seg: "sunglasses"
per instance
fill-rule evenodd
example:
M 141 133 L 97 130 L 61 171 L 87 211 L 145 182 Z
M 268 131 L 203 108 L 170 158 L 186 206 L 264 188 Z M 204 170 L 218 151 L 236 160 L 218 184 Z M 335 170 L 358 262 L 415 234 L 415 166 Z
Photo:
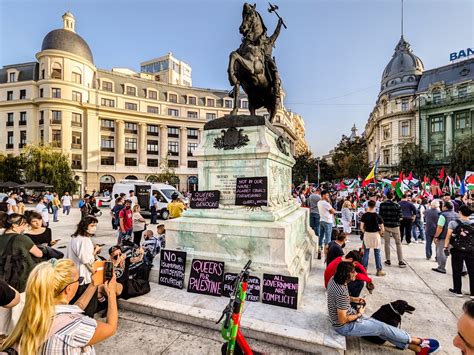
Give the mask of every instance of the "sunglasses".
M 68 284 L 57 294 L 61 294 L 68 286 L 73 284 L 77 282 L 78 282 L 79 286 L 84 280 L 84 277 L 79 277 L 78 279 Z

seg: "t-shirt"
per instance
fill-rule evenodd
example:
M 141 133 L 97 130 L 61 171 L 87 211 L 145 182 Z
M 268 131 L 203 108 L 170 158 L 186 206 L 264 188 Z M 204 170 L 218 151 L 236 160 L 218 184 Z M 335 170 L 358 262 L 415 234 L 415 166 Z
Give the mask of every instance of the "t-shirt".
M 135 212 L 134 214 L 133 212 L 133 231 L 143 231 L 145 228 L 145 222 L 141 222 L 140 219 L 144 219 L 143 218 L 139 212 Z
M 310 213 L 313 214 L 319 214 L 318 206 L 318 202 L 321 200 L 321 196 L 313 193 L 313 194 L 310 195 L 307 200 L 307 203 L 310 208 Z
M 173 201 L 168 204 L 169 217 L 172 218 L 176 218 L 181 217 L 182 214 L 185 208 L 184 204 L 183 203 L 178 201 L 176 202 Z
M 8 210 L 7 214 L 9 214 L 9 215 L 14 213 L 15 212 L 13 208 L 15 206 L 17 206 L 17 203 L 15 199 L 11 198 L 10 198 L 6 201 L 8 204 Z
M 69 195 L 66 195 L 62 196 L 61 200 L 63 204 L 63 206 L 71 206 L 72 197 Z
M 341 246 L 335 241 L 331 241 L 328 245 L 329 246 L 326 262 L 327 265 L 331 263 L 336 258 L 344 255 L 344 252 Z
M 327 223 L 332 223 L 333 221 L 333 217 L 330 211 L 332 208 L 331 204 L 325 200 L 320 200 L 317 205 L 318 205 L 318 209 L 320 216 L 320 221 L 323 221 Z
M 134 205 L 138 204 L 138 201 L 137 196 L 131 196 L 128 198 L 131 202 L 131 207 L 133 210 Z
M 95 262 L 94 251 L 94 246 L 90 237 L 82 236 L 71 237 L 71 238 L 67 246 L 66 253 L 66 258 L 71 259 L 76 265 L 79 271 L 79 276 L 84 277 L 84 284 L 90 283 L 92 279 L 91 277 L 91 273 L 87 265 L 91 266 Z
M 36 245 L 43 244 L 50 244 L 52 240 L 52 233 L 50 228 L 46 227 L 43 233 L 39 234 L 33 234 L 25 233 Z
M 158 202 L 158 201 L 156 197 L 152 195 L 150 198 L 150 204 L 149 206 L 150 208 L 155 206 Z
M 14 300 L 16 295 L 15 290 L 10 287 L 5 281 L 0 280 L 0 306 L 5 306 L 9 304 Z
M 40 213 L 41 213 L 44 226 L 45 224 L 46 226 L 49 222 L 49 213 L 47 205 L 46 205 L 42 202 L 40 202 L 36 207 L 36 211 Z
M 357 314 L 357 311 L 351 306 L 350 301 L 350 297 L 347 285 L 341 285 L 335 282 L 333 277 L 330 279 L 327 289 L 327 300 L 328 310 L 330 321 L 333 327 L 340 327 L 344 325 L 339 323 L 338 314 L 337 310 L 346 310 L 348 315 L 352 315 Z
M 120 211 L 119 216 L 120 217 L 118 218 L 123 219 L 123 226 L 126 231 L 132 230 L 133 226 L 132 211 L 129 209 L 124 208 Z
M 451 220 L 448 224 L 448 229 L 452 229 L 450 230 L 454 231 L 458 225 L 458 221 L 463 224 L 468 225 L 474 225 L 474 221 L 469 220 L 467 221 L 459 219 L 460 220 Z
M 377 213 L 373 212 L 365 212 L 362 217 L 360 221 L 364 223 L 365 231 L 368 232 L 378 232 L 380 229 L 379 224 L 383 224 L 383 220 Z
M 413 203 L 409 201 L 403 201 L 403 200 L 399 202 L 399 205 L 401 209 L 402 213 L 402 217 L 405 219 L 410 219 L 414 216 L 416 216 L 416 209 Z

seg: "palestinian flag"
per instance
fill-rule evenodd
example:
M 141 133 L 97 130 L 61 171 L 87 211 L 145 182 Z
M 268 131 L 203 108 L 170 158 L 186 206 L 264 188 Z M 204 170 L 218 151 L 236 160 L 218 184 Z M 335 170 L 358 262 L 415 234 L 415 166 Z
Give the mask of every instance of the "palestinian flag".
M 472 191 L 474 190 L 474 171 L 466 171 L 465 178 L 465 186 L 467 190 Z

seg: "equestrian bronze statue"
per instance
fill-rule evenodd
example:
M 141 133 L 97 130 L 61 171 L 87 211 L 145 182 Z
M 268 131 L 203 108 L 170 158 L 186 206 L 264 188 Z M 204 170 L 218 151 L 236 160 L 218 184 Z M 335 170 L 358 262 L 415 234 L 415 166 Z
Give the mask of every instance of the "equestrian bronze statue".
M 270 123 L 274 119 L 277 109 L 280 104 L 281 88 L 281 84 L 275 60 L 272 56 L 272 50 L 277 39 L 282 25 L 286 28 L 281 17 L 277 14 L 279 20 L 274 32 L 269 38 L 267 35 L 267 30 L 260 15 L 256 10 L 256 5 L 252 5 L 244 3 L 242 15 L 243 19 L 238 31 L 242 34 L 242 42 L 239 48 L 230 54 L 228 70 L 229 83 L 234 86 L 229 95 L 234 98 L 234 108 L 231 114 L 235 116 L 238 112 L 238 103 L 240 87 L 242 87 L 248 97 L 248 108 L 252 116 L 255 115 L 255 111 L 263 106 L 269 111 Z M 271 5 L 269 12 L 276 12 L 277 7 Z

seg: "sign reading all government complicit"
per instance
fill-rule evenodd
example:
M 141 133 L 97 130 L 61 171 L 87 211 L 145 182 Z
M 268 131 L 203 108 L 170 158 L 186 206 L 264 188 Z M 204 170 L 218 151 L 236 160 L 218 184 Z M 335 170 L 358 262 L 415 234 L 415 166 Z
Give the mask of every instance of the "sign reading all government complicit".
M 223 280 L 224 278 L 224 262 L 198 259 L 193 259 L 191 266 L 190 275 L 188 281 L 188 292 L 217 296 L 221 296 Z
M 285 276 L 281 275 L 263 274 L 263 284 L 262 303 L 295 309 L 297 309 L 298 283 L 298 277 Z
M 267 177 L 253 177 L 249 178 L 237 178 L 236 186 L 235 205 L 240 206 L 256 207 L 261 206 L 267 206 L 268 202 Z
M 210 191 L 197 191 L 193 192 L 191 197 L 190 206 L 193 209 L 215 209 L 219 208 L 220 191 L 216 190 Z
M 182 289 L 184 284 L 185 276 L 186 252 L 181 251 L 169 250 L 161 249 L 160 261 L 159 282 L 160 286 L 161 285 L 167 286 L 175 288 Z

